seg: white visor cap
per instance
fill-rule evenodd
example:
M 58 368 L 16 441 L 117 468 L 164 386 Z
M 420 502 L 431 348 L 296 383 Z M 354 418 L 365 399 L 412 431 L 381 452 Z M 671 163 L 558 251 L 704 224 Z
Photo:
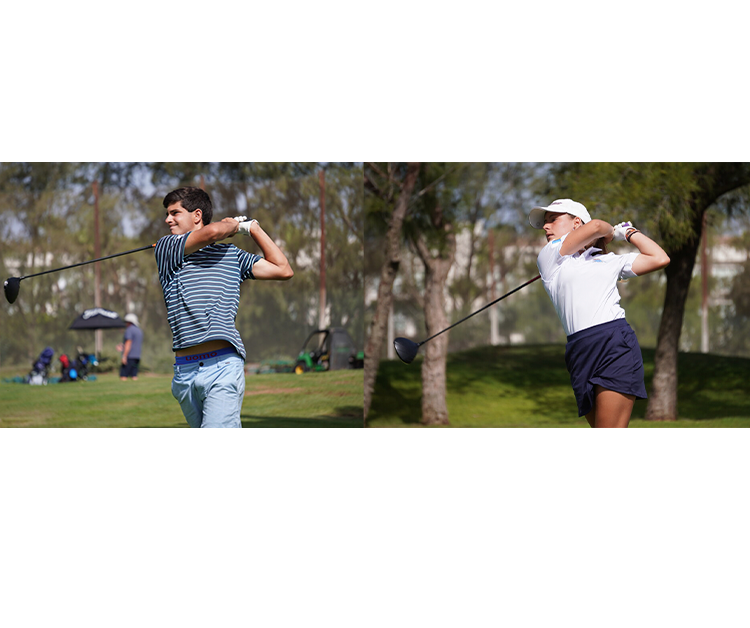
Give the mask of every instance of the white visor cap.
M 546 212 L 563 213 L 567 213 L 580 218 L 584 224 L 589 222 L 591 218 L 587 210 L 583 204 L 574 201 L 570 199 L 559 199 L 554 201 L 548 207 L 536 207 L 532 209 L 529 215 L 529 221 L 532 227 L 540 230 L 544 225 L 544 221 Z
M 137 315 L 133 313 L 128 313 L 124 318 L 125 322 L 129 322 L 133 324 L 138 327 L 139 327 L 139 323 Z

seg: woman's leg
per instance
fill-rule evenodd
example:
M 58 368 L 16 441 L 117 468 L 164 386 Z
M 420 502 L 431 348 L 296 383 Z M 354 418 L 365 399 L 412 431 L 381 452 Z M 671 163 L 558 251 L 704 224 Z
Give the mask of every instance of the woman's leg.
M 594 407 L 589 413 L 584 416 L 587 420 L 587 421 L 592 428 L 596 427 L 595 423 L 596 415 L 596 408 Z
M 594 389 L 595 400 L 594 409 L 585 416 L 591 427 L 602 428 L 627 428 L 628 426 L 636 396 L 628 395 L 605 389 L 597 384 Z

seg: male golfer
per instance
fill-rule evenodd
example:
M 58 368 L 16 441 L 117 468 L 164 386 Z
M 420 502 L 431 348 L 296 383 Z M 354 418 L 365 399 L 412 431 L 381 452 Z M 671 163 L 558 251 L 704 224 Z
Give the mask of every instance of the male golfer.
M 286 280 L 294 275 L 286 257 L 255 220 L 246 220 L 244 215 L 212 223 L 212 203 L 207 193 L 199 188 L 185 187 L 170 192 L 163 200 L 170 235 L 162 237 L 156 244 L 155 257 L 166 304 L 168 320 L 173 334 L 173 350 L 176 355 L 172 391 L 191 427 L 241 427 L 240 415 L 245 385 L 244 364 L 246 352 L 235 322 L 239 301 L 239 286 L 245 279 Z M 249 253 L 230 244 L 216 244 L 238 232 L 251 236 L 261 249 L 263 257 Z

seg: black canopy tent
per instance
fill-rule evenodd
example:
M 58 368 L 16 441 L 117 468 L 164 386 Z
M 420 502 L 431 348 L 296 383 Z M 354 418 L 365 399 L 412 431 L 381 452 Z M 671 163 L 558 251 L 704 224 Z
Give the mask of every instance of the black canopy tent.
M 127 326 L 126 322 L 122 320 L 116 312 L 99 307 L 95 307 L 86 310 L 77 317 L 68 328 L 74 330 L 93 331 L 111 329 L 121 329 Z M 99 359 L 99 351 L 95 350 L 95 358 Z M 77 352 L 81 353 L 82 349 L 79 347 Z
M 94 308 L 86 310 L 76 318 L 68 329 L 87 330 L 93 330 L 115 328 L 125 328 L 126 324 L 119 316 L 116 312 L 100 308 Z

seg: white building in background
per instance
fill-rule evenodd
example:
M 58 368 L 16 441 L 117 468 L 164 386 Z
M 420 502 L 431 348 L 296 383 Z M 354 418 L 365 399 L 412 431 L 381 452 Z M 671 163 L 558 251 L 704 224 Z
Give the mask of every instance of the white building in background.
M 714 238 L 711 246 L 706 249 L 706 264 L 708 271 L 708 276 L 715 281 L 706 286 L 706 293 L 701 296 L 701 352 L 706 353 L 710 352 L 709 313 L 709 308 L 717 306 L 722 308 L 733 305 L 729 295 L 733 279 L 741 272 L 748 259 L 748 251 L 744 249 L 739 249 L 731 245 L 732 236 L 723 235 Z M 704 270 L 702 265 L 703 253 L 700 249 L 693 271 L 693 281 L 699 281 L 703 292 Z
M 730 236 L 721 236 L 716 238 L 712 246 L 707 249 L 707 264 L 709 272 L 711 278 L 720 280 L 719 285 L 710 296 L 710 305 L 726 305 L 730 304 L 728 297 L 731 282 L 742 270 L 744 265 L 748 260 L 748 251 L 733 247 L 730 243 L 732 239 Z M 693 278 L 702 276 L 701 257 L 699 253 L 693 272 Z

